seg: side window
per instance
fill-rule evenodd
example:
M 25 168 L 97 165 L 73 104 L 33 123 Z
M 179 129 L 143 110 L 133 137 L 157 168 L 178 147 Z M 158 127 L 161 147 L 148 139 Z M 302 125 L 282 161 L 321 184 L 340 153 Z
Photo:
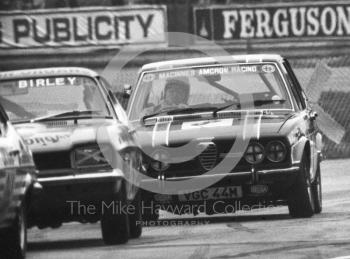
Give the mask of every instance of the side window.
M 113 105 L 116 113 L 117 117 L 123 124 L 128 125 L 129 123 L 127 116 L 127 115 L 124 109 L 117 99 L 113 96 L 110 97 L 114 103 Z M 108 88 L 110 90 L 112 89 L 107 80 L 102 77 L 100 77 L 100 81 L 106 92 Z M 108 92 L 107 95 L 109 95 Z
M 8 118 L 5 112 L 1 106 L 0 107 L 0 137 L 4 137 L 6 135 L 6 131 Z
M 290 66 L 289 62 L 286 60 L 284 60 L 283 64 L 285 68 L 287 71 L 288 75 L 287 77 L 290 82 L 292 91 L 296 101 L 299 108 L 300 109 L 306 109 L 306 103 L 304 97 L 303 90 L 302 90 L 298 81 L 293 71 Z

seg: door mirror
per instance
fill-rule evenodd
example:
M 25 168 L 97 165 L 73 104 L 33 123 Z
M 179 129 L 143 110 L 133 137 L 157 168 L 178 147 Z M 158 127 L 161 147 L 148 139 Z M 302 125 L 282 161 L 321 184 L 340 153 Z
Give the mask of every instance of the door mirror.
M 125 96 L 130 97 L 132 90 L 132 86 L 129 84 L 125 84 L 123 88 L 123 92 Z
M 311 111 L 310 114 L 310 119 L 312 120 L 316 120 L 317 116 L 318 118 L 318 113 L 314 111 Z

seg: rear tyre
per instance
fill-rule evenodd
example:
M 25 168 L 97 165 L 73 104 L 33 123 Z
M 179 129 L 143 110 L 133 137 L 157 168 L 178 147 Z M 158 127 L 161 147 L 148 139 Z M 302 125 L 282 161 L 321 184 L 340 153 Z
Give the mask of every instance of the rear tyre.
M 129 219 L 127 214 L 122 211 L 113 211 L 113 209 L 107 209 L 104 211 L 102 211 L 101 226 L 102 237 L 105 244 L 107 245 L 111 245 L 124 244 L 128 242 L 129 236 Z M 119 195 L 116 196 L 120 198 L 115 200 L 116 202 L 120 202 L 121 207 L 123 208 L 127 201 L 126 198 L 125 186 L 123 183 L 123 188 L 121 188 Z
M 15 220 L 12 226 L 3 230 L 1 230 L 0 235 L 0 241 L 1 245 L 0 252 L 0 258 L 22 259 L 26 258 L 25 257 L 27 245 L 27 230 L 26 211 L 26 207 L 24 202 L 22 206 L 19 210 Z
M 318 161 L 316 176 L 312 184 L 312 191 L 314 199 L 314 210 L 315 214 L 317 214 L 321 213 L 322 209 L 322 190 L 321 177 L 320 164 Z
M 140 194 L 140 190 L 137 195 L 135 197 L 133 202 L 132 203 L 134 209 L 135 207 L 134 213 L 130 214 L 129 217 L 129 224 L 130 234 L 130 238 L 138 238 L 141 236 L 142 232 L 142 212 Z
M 289 213 L 292 217 L 297 218 L 304 218 L 313 216 L 314 212 L 314 201 L 313 197 L 312 186 L 310 176 L 310 164 L 308 159 L 304 153 L 300 166 L 300 170 L 297 177 L 296 181 L 291 188 L 288 199 L 288 203 Z

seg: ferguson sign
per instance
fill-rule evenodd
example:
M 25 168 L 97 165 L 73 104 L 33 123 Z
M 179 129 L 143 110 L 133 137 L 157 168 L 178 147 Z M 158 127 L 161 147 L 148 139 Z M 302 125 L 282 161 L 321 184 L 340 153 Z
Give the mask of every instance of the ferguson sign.
M 47 47 L 59 47 L 66 46 L 70 47 L 107 45 L 112 46 L 124 44 L 157 43 L 162 43 L 166 41 L 165 33 L 166 29 L 166 12 L 165 7 L 137 7 L 131 9 L 119 8 L 69 9 L 61 9 L 54 12 L 47 10 L 22 13 L 16 12 L 0 12 L 0 48 L 24 48 Z
M 303 3 L 275 4 L 258 5 L 251 6 L 247 5 L 243 6 L 200 8 L 194 8 L 195 24 L 195 30 L 196 34 L 205 38 L 218 41 L 225 41 L 255 39 L 304 38 L 309 38 L 350 37 L 350 3 L 340 2 L 335 2 Z

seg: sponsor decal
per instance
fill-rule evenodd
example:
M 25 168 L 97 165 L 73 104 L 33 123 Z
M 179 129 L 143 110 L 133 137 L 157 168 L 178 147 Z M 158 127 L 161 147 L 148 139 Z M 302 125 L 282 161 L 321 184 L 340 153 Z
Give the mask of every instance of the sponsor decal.
M 203 128 L 207 128 L 225 126 L 231 126 L 233 123 L 233 119 L 224 119 L 226 120 L 209 121 L 191 122 L 184 122 L 182 125 L 182 129 L 190 129 Z
M 56 86 L 73 85 L 77 85 L 78 81 L 76 77 L 51 77 L 49 78 L 27 79 L 18 81 L 18 88 L 22 89 L 25 88 L 32 88 L 45 87 Z
M 58 144 L 69 141 L 70 135 L 71 134 L 55 134 L 51 135 L 46 135 L 37 136 L 30 138 L 25 138 L 24 141 L 26 145 L 31 146 L 36 145 L 45 146 Z
M 161 80 L 171 78 L 181 78 L 203 76 L 216 75 L 220 75 L 236 73 L 273 73 L 276 69 L 274 64 L 270 64 L 268 65 L 241 65 L 219 66 L 216 65 L 193 69 L 183 70 L 174 70 L 165 72 L 161 72 L 157 74 L 157 79 Z M 156 75 L 153 74 L 145 74 L 143 78 L 143 82 L 149 82 L 154 80 Z M 155 77 L 149 77 L 152 75 Z
M 197 73 L 193 70 L 172 70 L 174 71 L 162 72 L 164 73 L 159 73 L 159 79 L 169 78 L 180 77 L 186 77 L 195 76 L 196 74 Z
M 23 48 L 34 48 L 38 47 L 45 48 L 66 46 L 67 47 L 108 45 L 114 46 L 123 44 L 148 43 L 166 43 L 165 33 L 166 25 L 166 8 L 162 6 L 126 8 L 82 8 L 78 10 L 62 10 L 53 12 L 49 10 L 18 12 L 0 12 L 0 49 Z
M 146 83 L 151 82 L 155 79 L 155 75 L 153 74 L 145 74 L 142 80 Z
M 266 4 L 256 5 L 238 5 L 226 6 L 200 7 L 194 8 L 194 30 L 196 34 L 204 38 L 217 41 L 233 41 L 251 39 L 287 39 L 294 38 L 297 42 L 302 38 L 327 38 L 332 37 L 341 38 L 350 36 L 350 4 L 343 1 L 328 1 L 321 4 L 311 2 L 303 3 Z
M 262 67 L 262 71 L 266 73 L 271 73 L 275 72 L 275 66 L 271 65 L 263 65 Z

